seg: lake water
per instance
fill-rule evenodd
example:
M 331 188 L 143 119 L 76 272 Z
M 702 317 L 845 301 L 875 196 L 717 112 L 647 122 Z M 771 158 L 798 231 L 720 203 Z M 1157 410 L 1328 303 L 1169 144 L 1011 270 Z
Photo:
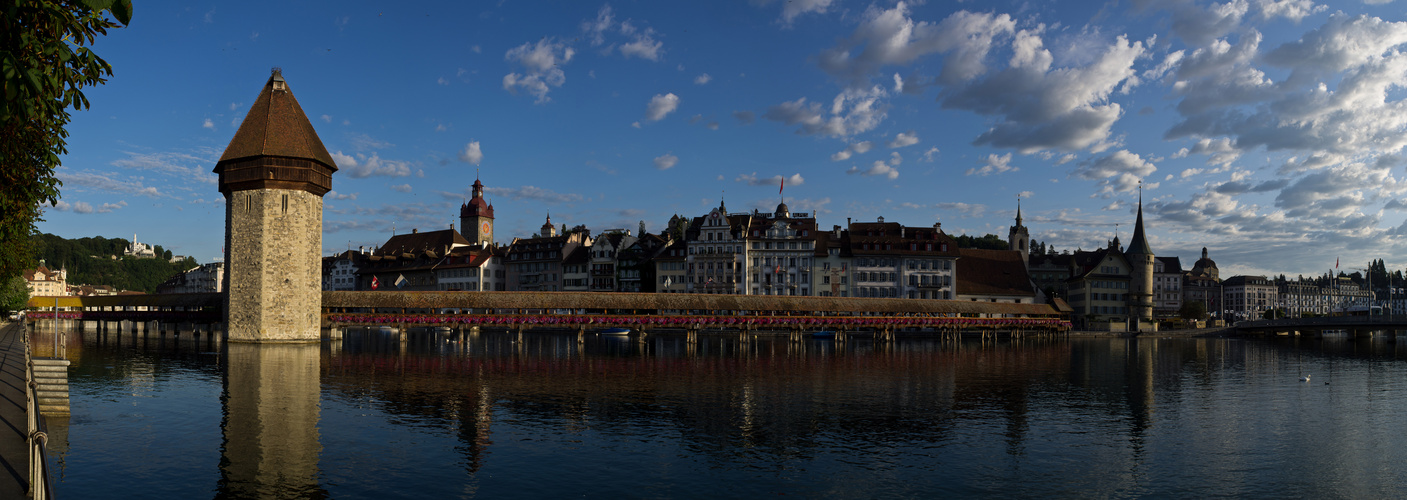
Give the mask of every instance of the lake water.
M 579 347 L 573 335 L 485 333 L 463 341 L 417 332 L 405 344 L 382 332 L 362 331 L 318 346 L 256 346 L 85 334 L 69 343 L 72 416 L 51 421 L 51 459 L 58 498 L 493 498 L 508 497 L 671 498 L 792 496 L 850 498 L 955 497 L 1403 497 L 1407 487 L 1407 341 L 1078 338 L 948 342 L 904 338 L 895 343 L 755 340 L 704 336 L 696 347 L 678 337 L 658 336 L 645 345 L 594 335 Z

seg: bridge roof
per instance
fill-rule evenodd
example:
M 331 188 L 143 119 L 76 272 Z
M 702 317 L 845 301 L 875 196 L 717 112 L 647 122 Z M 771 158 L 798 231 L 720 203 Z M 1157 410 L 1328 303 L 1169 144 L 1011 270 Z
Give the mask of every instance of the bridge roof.
M 763 311 L 850 312 L 960 314 L 988 314 L 1050 316 L 1059 314 L 1047 304 L 1023 304 L 941 300 L 743 295 L 557 292 L 447 292 L 443 291 L 397 292 L 344 291 L 340 292 L 323 292 L 323 307 L 446 308 L 560 309 L 716 310 Z
M 55 297 L 37 296 L 30 299 L 27 304 L 30 309 L 43 310 L 54 307 L 56 298 L 60 308 L 88 307 L 135 307 L 139 306 L 182 307 L 224 307 L 225 295 L 221 293 L 189 293 L 187 294 L 141 294 L 106 296 L 67 296 Z

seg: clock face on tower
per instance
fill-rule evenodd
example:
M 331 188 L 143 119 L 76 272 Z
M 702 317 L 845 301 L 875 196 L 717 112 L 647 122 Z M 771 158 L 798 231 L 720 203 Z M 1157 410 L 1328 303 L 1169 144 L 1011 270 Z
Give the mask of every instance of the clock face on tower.
M 480 231 L 481 235 L 486 236 L 490 235 L 492 231 L 492 225 L 491 221 L 486 220 L 481 222 L 480 227 Z

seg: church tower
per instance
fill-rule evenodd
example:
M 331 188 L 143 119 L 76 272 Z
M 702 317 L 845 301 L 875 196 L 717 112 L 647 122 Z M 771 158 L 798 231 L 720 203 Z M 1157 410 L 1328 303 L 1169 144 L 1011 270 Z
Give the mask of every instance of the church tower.
M 1144 230 L 1141 195 L 1141 187 L 1135 229 L 1124 256 L 1131 266 L 1131 280 L 1128 306 L 1131 319 L 1141 323 L 1146 322 L 1151 322 L 1153 317 L 1153 285 L 1154 255 L 1147 243 Z
M 1009 250 L 1014 250 L 1019 251 L 1024 265 L 1029 268 L 1029 249 L 1030 237 L 1027 229 L 1023 224 L 1023 220 L 1021 214 L 1020 202 L 1018 197 L 1018 208 L 1015 219 L 1015 225 L 1010 227 L 1008 237 Z
M 234 342 L 318 342 L 320 335 L 322 227 L 323 195 L 331 189 L 331 176 L 338 169 L 276 67 L 212 172 L 218 174 L 218 187 L 226 199 L 225 260 L 227 264 L 226 308 L 227 340 Z
M 545 223 L 541 227 L 539 237 L 556 237 L 556 229 L 552 222 L 550 218 L 550 212 L 547 216 Z
M 477 178 L 472 186 L 472 196 L 470 200 L 461 206 L 460 220 L 465 238 L 475 244 L 489 245 L 493 243 L 494 208 L 483 197 L 483 185 Z

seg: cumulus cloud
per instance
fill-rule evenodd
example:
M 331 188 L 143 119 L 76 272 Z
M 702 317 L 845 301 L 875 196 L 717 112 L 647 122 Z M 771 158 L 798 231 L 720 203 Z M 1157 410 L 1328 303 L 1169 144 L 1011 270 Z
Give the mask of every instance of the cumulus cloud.
M 212 129 L 212 131 L 215 127 L 212 120 L 208 118 L 205 118 L 202 127 L 208 129 Z
M 921 161 L 926 162 L 931 162 L 936 161 L 937 157 L 940 152 L 939 148 L 935 146 L 924 152 L 924 153 L 921 157 Z
M 505 60 L 522 65 L 523 73 L 514 72 L 503 76 L 502 87 L 515 95 L 520 90 L 536 97 L 535 103 L 541 104 L 550 101 L 548 94 L 552 87 L 559 87 L 565 83 L 565 73 L 560 67 L 568 64 L 575 54 L 574 49 L 562 42 L 558 42 L 551 38 L 545 38 L 535 43 L 529 42 L 509 50 L 505 54 Z
M 797 173 L 785 178 L 779 174 L 769 178 L 758 178 L 755 172 L 751 174 L 743 174 L 738 176 L 734 182 L 743 182 L 750 186 L 780 186 L 784 179 L 786 186 L 799 186 L 805 183 L 804 177 Z
M 342 200 L 356 200 L 360 193 L 341 193 L 337 191 L 333 190 L 328 192 L 324 197 L 325 199 Z
M 911 19 L 907 3 L 899 2 L 892 8 L 885 9 L 872 5 L 863 13 L 859 27 L 851 35 L 820 54 L 818 61 L 824 71 L 858 85 L 865 83 L 883 67 L 908 65 L 921 56 L 943 52 L 947 57 L 938 79 L 943 84 L 953 84 L 969 80 L 986 71 L 984 60 L 998 37 L 1008 36 L 1015 31 L 1016 23 L 1009 15 L 958 11 L 939 23 L 917 22 Z
M 353 178 L 364 178 L 373 176 L 404 177 L 411 175 L 411 163 L 403 161 L 381 159 L 377 153 L 373 153 L 369 156 L 361 153 L 357 154 L 355 159 L 338 151 L 332 154 L 334 161 L 338 163 L 339 168 Z
M 846 149 L 834 154 L 830 157 L 832 161 L 843 161 L 848 159 L 855 154 L 862 154 L 872 149 L 874 143 L 870 141 L 862 141 L 860 142 L 850 144 Z
M 1089 180 L 1100 180 L 1101 192 L 1107 196 L 1121 192 L 1130 192 L 1136 188 L 1141 180 L 1157 170 L 1156 166 L 1139 155 L 1125 150 L 1120 150 L 1115 152 L 1084 163 L 1074 171 L 1072 175 Z M 1149 184 L 1148 188 L 1156 187 L 1156 184 Z
M 656 32 L 649 27 L 644 30 L 636 33 L 633 40 L 620 46 L 620 50 L 623 56 L 629 57 L 633 56 L 652 61 L 659 61 L 663 53 L 663 43 L 655 39 Z
M 971 168 L 967 170 L 965 174 L 969 176 L 975 175 L 980 176 L 984 176 L 1002 173 L 1019 169 L 1009 164 L 1013 154 L 1009 153 L 1003 155 L 989 154 L 982 162 L 983 166 L 979 168 Z
M 412 187 L 408 184 L 401 184 L 399 185 L 391 185 L 390 188 L 395 191 L 402 193 L 409 193 L 412 191 Z
M 465 149 L 458 154 L 459 160 L 473 165 L 480 165 L 483 158 L 480 143 L 477 141 L 472 141 L 467 144 Z
M 636 26 L 632 20 L 616 21 L 614 13 L 609 5 L 604 5 L 598 12 L 597 17 L 581 22 L 581 28 L 592 47 L 603 47 L 602 54 L 608 54 L 617 46 L 613 43 L 608 45 L 609 37 L 617 34 L 625 36 L 629 41 L 619 45 L 619 52 L 626 57 L 636 57 L 658 62 L 663 56 L 663 43 L 657 40 L 658 33 L 652 28 L 646 27 L 642 29 Z
M 846 137 L 871 130 L 886 118 L 887 106 L 883 100 L 888 93 L 881 87 L 875 86 L 868 89 L 847 89 L 833 99 L 829 109 L 823 109 L 821 103 L 815 102 L 808 103 L 805 97 L 770 107 L 762 117 L 788 125 L 798 125 L 797 133 L 805 135 L 821 135 L 835 137 Z
M 752 111 L 742 110 L 740 111 L 734 111 L 732 114 L 734 118 L 738 120 L 741 124 L 745 125 L 750 124 L 755 120 L 755 115 Z
M 694 83 L 697 85 L 704 85 L 710 82 L 712 78 L 709 74 L 703 73 L 694 78 Z
M 910 146 L 918 143 L 919 139 L 914 131 L 898 133 L 895 138 L 887 144 L 891 148 L 900 148 Z
M 662 95 L 656 94 L 650 101 L 647 106 L 646 115 L 646 119 L 650 121 L 657 121 L 661 120 L 670 113 L 676 110 L 680 102 L 680 98 L 672 93 Z
M 827 12 L 834 2 L 834 0 L 781 0 L 782 10 L 780 21 L 783 25 L 790 27 L 795 19 L 802 14 L 811 13 L 823 14 Z M 755 5 L 768 5 L 772 3 L 772 0 L 758 0 L 753 2 Z
M 676 165 L 679 160 L 677 156 L 670 154 L 666 154 L 661 156 L 660 156 L 653 159 L 653 163 L 658 170 L 666 170 Z
M 980 204 L 973 204 L 958 202 L 944 202 L 933 205 L 935 208 L 945 211 L 958 212 L 964 217 L 979 217 L 985 213 L 987 206 Z
M 896 179 L 899 175 L 898 170 L 884 161 L 874 161 L 869 168 L 861 170 L 857 165 L 847 170 L 846 174 L 857 174 L 865 176 L 881 176 L 886 177 L 891 180 Z
M 1087 65 L 1080 67 L 1052 68 L 1053 56 L 1044 48 L 1039 29 L 1019 31 L 1016 35 L 1010 67 L 984 78 L 971 80 L 950 89 L 942 104 L 944 108 L 969 110 L 979 114 L 999 117 L 998 121 L 975 140 L 975 144 L 1016 149 L 1025 154 L 1047 149 L 1078 150 L 1089 148 L 1097 152 L 1104 147 L 1112 126 L 1122 114 L 1121 105 L 1107 100 L 1109 96 L 1123 85 L 1133 85 L 1135 78 L 1134 62 L 1146 53 L 1142 42 L 1130 42 L 1123 36 L 1118 37 Z

